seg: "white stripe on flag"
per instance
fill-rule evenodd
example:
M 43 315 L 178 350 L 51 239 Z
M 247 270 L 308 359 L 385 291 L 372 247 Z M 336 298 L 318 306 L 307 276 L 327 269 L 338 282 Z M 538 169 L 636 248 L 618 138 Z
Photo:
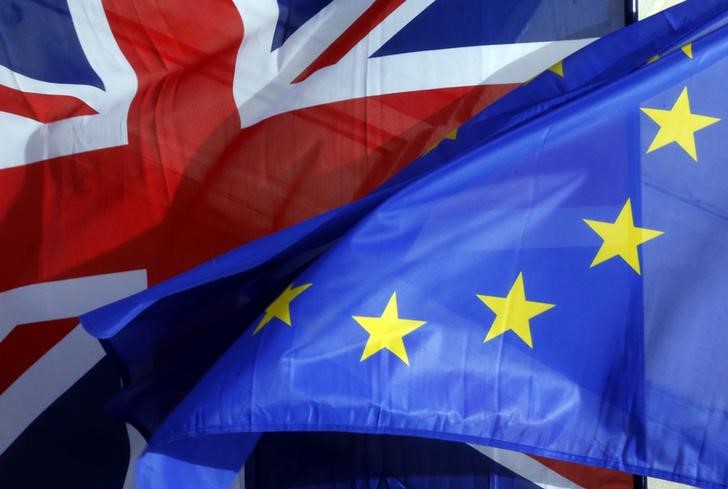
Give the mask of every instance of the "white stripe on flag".
M 4 339 L 16 326 L 29 323 L 76 317 L 86 312 L 145 289 L 147 282 L 145 269 L 106 274 L 33 284 L 13 289 L 0 293 L 0 340 Z
M 235 479 L 229 488 L 230 489 L 245 489 L 245 468 L 243 465 L 243 467 L 237 475 Z
M 583 489 L 578 485 L 525 454 L 508 450 L 485 446 L 477 445 L 469 445 L 482 454 L 492 459 L 499 464 L 521 476 L 543 489 Z
M 129 461 L 123 489 L 135 489 L 136 485 L 135 483 L 136 463 L 146 447 L 146 441 L 138 431 L 132 425 L 126 424 L 129 439 L 130 451 Z
M 654 478 L 647 477 L 647 489 L 699 489 L 694 486 Z
M 105 355 L 99 342 L 87 333 L 81 326 L 77 327 L 47 352 L 0 395 L 0 454 L 4 452 L 27 427 L 61 395 L 81 378 Z M 73 317 L 142 290 L 147 287 L 146 270 L 132 271 L 35 284 L 0 293 L 0 308 L 2 315 L 0 326 L 0 338 L 4 338 L 16 325 Z
M 50 405 L 98 362 L 105 354 L 99 342 L 87 333 L 81 326 L 77 326 L 63 339 L 34 364 L 0 396 L 0 453 L 4 452 L 27 427 Z

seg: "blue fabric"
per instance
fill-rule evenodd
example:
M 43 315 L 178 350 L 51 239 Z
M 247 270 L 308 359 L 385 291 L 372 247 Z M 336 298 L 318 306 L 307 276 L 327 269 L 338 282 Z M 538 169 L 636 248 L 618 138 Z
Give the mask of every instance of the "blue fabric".
M 551 41 L 557 39 L 582 39 L 602 36 L 624 25 L 626 20 L 625 2 L 621 0 L 609 0 L 597 2 L 586 0 L 579 0 L 566 3 L 561 0 L 521 0 L 517 2 L 505 2 L 498 0 L 436 0 L 410 23 L 376 52 L 373 57 L 427 50 L 523 42 Z
M 79 41 L 69 10 L 67 0 L 0 0 L 0 64 L 18 73 L 40 81 L 56 83 L 88 85 L 104 89 L 104 84 L 89 63 Z
M 328 5 L 333 0 L 277 0 L 279 10 L 279 14 L 273 39 L 271 50 L 279 48 L 294 32 Z
M 128 371 L 130 384 L 116 408 L 154 432 L 148 453 L 140 460 L 140 487 L 188 487 L 179 467 L 207 476 L 235 469 L 228 455 L 235 449 L 241 463 L 258 433 L 281 431 L 343 431 L 410 435 L 487 444 L 717 488 L 728 486 L 728 391 L 722 388 L 728 375 L 728 309 L 724 304 L 728 273 L 728 206 L 725 127 L 728 112 L 723 81 L 728 71 L 728 37 L 726 1 L 692 1 L 595 43 L 564 62 L 564 79 L 549 71 L 492 107 L 459 130 L 457 141 L 447 142 L 363 200 L 242 248 L 157 287 L 82 318 L 90 332 L 105 339 Z M 660 129 L 648 111 L 672 109 L 687 86 L 691 112 L 721 119 L 694 132 L 697 161 L 675 141 L 650 151 Z M 587 222 L 615 223 L 630 203 L 632 225 L 664 233 L 636 247 L 640 274 L 622 255 L 595 262 L 604 239 Z M 528 320 L 532 346 L 512 329 L 484 341 L 501 314 L 486 302 L 509 296 L 521 280 L 526 300 L 549 305 Z M 361 322 L 385 316 L 395 292 L 398 318 L 424 322 L 401 338 L 407 357 L 387 348 L 367 353 L 370 335 Z M 263 311 L 282 291 L 311 284 L 289 303 L 291 326 Z M 692 39 L 692 60 L 678 47 Z M 212 445 L 227 457 L 216 462 Z M 654 53 L 663 53 L 655 63 L 645 64 Z
M 103 406 L 120 390 L 118 371 L 109 358 L 104 358 L 94 366 L 76 383 L 56 400 L 5 450 L 0 458 L 0 480 L 3 486 L 18 489 L 35 489 L 45 487 L 57 487 L 103 489 L 123 488 L 130 459 L 129 439 L 124 423 L 110 423 Z M 68 470 L 77 466 L 79 470 Z
M 522 42 L 550 41 L 559 39 L 579 39 L 602 36 L 625 25 L 626 19 L 625 4 L 624 0 L 612 0 L 597 2 L 582 0 L 571 2 L 565 7 L 563 0 L 521 0 L 517 2 L 503 2 L 499 0 L 437 0 L 391 38 L 373 57 L 438 49 Z M 271 49 L 276 50 L 299 28 L 333 1 L 331 0 L 277 0 L 279 13 Z

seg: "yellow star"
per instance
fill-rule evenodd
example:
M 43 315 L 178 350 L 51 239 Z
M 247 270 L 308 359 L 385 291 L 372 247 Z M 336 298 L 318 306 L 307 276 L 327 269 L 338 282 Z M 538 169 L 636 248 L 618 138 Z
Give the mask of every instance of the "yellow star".
M 693 158 L 697 162 L 697 157 L 694 134 L 699 130 L 703 129 L 719 121 L 719 118 L 712 117 L 691 113 L 687 87 L 685 87 L 670 110 L 665 110 L 650 108 L 641 108 L 641 110 L 660 126 L 660 128 L 647 151 L 649 153 L 671 143 L 675 142 Z
M 559 61 L 547 69 L 550 71 L 554 73 L 563 78 L 564 74 L 563 61 Z
M 445 140 L 457 140 L 458 128 L 456 127 L 451 131 L 442 139 L 435 143 L 424 151 L 423 155 L 427 154 L 437 147 Z
M 692 43 L 688 43 L 680 47 L 680 49 L 688 58 L 693 59 Z M 656 54 L 649 59 L 648 58 L 647 64 L 651 64 L 661 58 L 659 54 Z
M 619 256 L 639 274 L 641 273 L 638 251 L 638 246 L 663 234 L 663 232 L 634 226 L 632 207 L 630 199 L 627 200 L 614 223 L 584 219 L 585 223 L 604 240 L 590 266 L 593 267 L 614 257 Z
M 456 127 L 445 136 L 445 139 L 450 140 L 457 140 L 458 128 Z
M 265 313 L 253 333 L 253 336 L 262 329 L 275 317 L 290 327 L 292 323 L 290 315 L 290 305 L 293 300 L 313 284 L 309 283 L 295 287 L 291 284 L 265 309 Z
M 408 355 L 403 341 L 403 337 L 424 325 L 425 321 L 398 318 L 396 291 L 390 298 L 381 317 L 371 317 L 353 316 L 354 320 L 370 334 L 360 360 L 361 362 L 384 348 L 393 353 L 407 365 L 409 365 Z
M 523 274 L 519 273 L 513 285 L 505 298 L 478 294 L 477 297 L 497 315 L 485 338 L 484 342 L 494 339 L 509 330 L 513 332 L 531 348 L 533 347 L 529 320 L 556 306 L 552 304 L 530 301 L 526 300 Z
M 681 49 L 686 56 L 692 60 L 693 56 L 692 43 L 687 43 L 681 47 Z

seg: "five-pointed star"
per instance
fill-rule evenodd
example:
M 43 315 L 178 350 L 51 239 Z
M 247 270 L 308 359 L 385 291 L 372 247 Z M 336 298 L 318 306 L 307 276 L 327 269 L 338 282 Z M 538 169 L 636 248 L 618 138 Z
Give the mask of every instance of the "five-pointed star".
M 680 47 L 681 50 L 685 55 L 686 56 L 691 59 L 693 58 L 693 54 L 692 43 L 688 43 Z M 647 63 L 650 64 L 660 59 L 660 54 L 656 54 L 648 60 Z
M 718 118 L 695 114 L 690 111 L 690 105 L 687 87 L 685 87 L 670 110 L 666 110 L 651 108 L 641 108 L 641 110 L 660 126 L 659 130 L 648 148 L 647 154 L 673 142 L 677 143 L 680 147 L 690 155 L 694 161 L 698 161 L 695 143 L 695 133 L 721 120 Z
M 563 78 L 564 74 L 563 61 L 559 61 L 547 69 L 550 71 L 554 73 Z
M 424 151 L 423 155 L 427 154 L 440 145 L 443 141 L 448 140 L 452 141 L 457 139 L 458 131 L 459 128 L 456 127 L 451 131 L 442 139 L 435 143 Z
M 396 291 L 390 298 L 381 316 L 373 317 L 353 316 L 354 320 L 370 334 L 360 360 L 363 361 L 377 352 L 385 348 L 393 353 L 407 365 L 409 365 L 408 355 L 403 341 L 403 337 L 424 325 L 425 321 L 399 318 L 398 313 Z
M 253 332 L 253 336 L 257 333 L 270 322 L 273 318 L 277 318 L 290 327 L 292 324 L 290 314 L 290 303 L 298 296 L 313 284 L 309 283 L 294 287 L 291 283 L 265 310 L 265 314 L 258 324 L 256 328 Z
M 681 51 L 689 58 L 692 59 L 693 57 L 693 52 L 692 43 L 687 43 L 681 47 Z
M 552 304 L 530 301 L 526 299 L 523 274 L 519 273 L 513 285 L 505 298 L 478 294 L 477 297 L 497 315 L 484 340 L 486 342 L 495 338 L 509 330 L 513 331 L 517 335 L 531 348 L 533 348 L 529 319 L 548 311 L 556 305 Z
M 616 256 L 620 256 L 639 274 L 641 273 L 638 252 L 638 246 L 663 234 L 663 232 L 634 226 L 632 207 L 630 199 L 627 200 L 614 223 L 584 219 L 585 223 L 604 240 L 591 264 L 591 268 Z

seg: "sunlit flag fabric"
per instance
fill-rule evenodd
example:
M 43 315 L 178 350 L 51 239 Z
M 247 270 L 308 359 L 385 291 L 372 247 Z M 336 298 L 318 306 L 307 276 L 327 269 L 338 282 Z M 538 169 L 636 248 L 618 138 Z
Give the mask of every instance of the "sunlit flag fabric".
M 255 242 L 145 292 L 83 317 L 87 329 L 105 340 L 125 366 L 129 384 L 114 408 L 155 433 L 139 464 L 139 487 L 226 487 L 262 433 L 282 431 L 341 431 L 418 436 L 496 446 L 712 487 L 728 486 L 728 391 L 722 388 L 728 375 L 725 295 L 728 275 L 726 214 L 728 170 L 722 163 L 727 150 L 725 77 L 728 72 L 728 13 L 725 1 L 692 1 L 651 20 L 610 35 L 562 62 L 566 84 L 572 72 L 575 88 L 549 100 L 560 89 L 547 72 L 464 125 L 448 149 L 438 148 L 359 201 Z M 550 101 L 519 112 L 518 107 L 541 96 Z M 201 364 L 225 349 L 209 368 Z M 222 348 L 214 342 L 234 338 Z
M 0 480 L 20 489 L 57 486 L 121 488 L 127 478 L 127 464 L 143 443 L 139 434 L 110 419 L 102 408 L 119 388 L 119 379 L 98 343 L 77 327 L 77 315 L 155 284 L 234 247 L 363 196 L 486 105 L 595 38 L 625 24 L 624 1 L 575 1 L 565 11 L 558 0 L 525 1 L 508 8 L 499 1 L 450 0 L 205 0 L 0 0 L 0 443 Z

